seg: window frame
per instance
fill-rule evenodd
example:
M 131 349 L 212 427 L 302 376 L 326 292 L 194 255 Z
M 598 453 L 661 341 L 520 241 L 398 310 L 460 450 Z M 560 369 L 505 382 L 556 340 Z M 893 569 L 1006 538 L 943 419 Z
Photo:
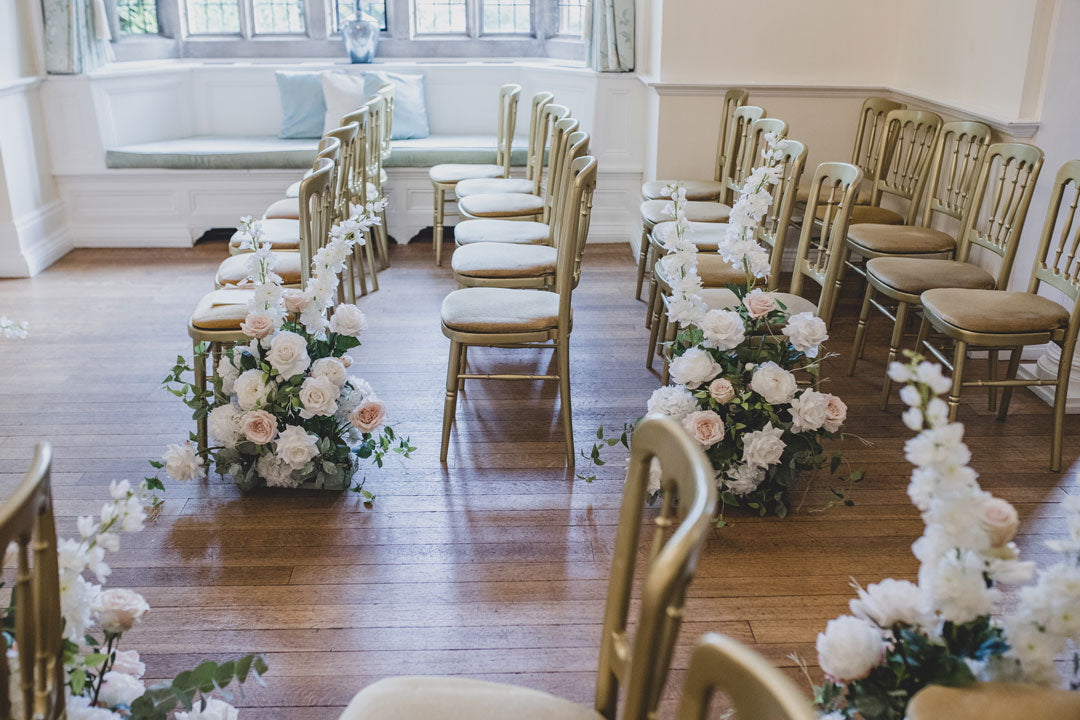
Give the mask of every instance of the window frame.
M 332 30 L 333 11 L 326 0 L 304 0 L 305 33 L 254 35 L 250 19 L 245 27 L 244 16 L 251 14 L 241 9 L 241 34 L 217 35 L 186 35 L 183 0 L 156 0 L 159 30 L 157 36 L 120 34 L 115 2 L 106 2 L 117 61 L 129 61 L 174 58 L 202 59 L 247 58 L 345 58 L 341 34 Z M 528 34 L 480 34 L 480 0 L 466 0 L 467 30 L 466 34 L 413 34 L 412 0 L 386 0 L 386 30 L 380 32 L 378 58 L 527 58 L 546 57 L 583 62 L 585 58 L 585 36 L 558 35 L 558 0 L 532 0 L 532 31 Z

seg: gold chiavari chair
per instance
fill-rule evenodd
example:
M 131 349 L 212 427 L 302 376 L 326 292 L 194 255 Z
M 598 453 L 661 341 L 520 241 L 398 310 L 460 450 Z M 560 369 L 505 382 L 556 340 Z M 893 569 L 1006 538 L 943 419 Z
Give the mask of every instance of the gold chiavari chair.
M 914 696 L 906 709 L 906 720 L 1010 720 L 1021 717 L 1027 720 L 1062 720 L 1066 718 L 1080 718 L 1080 692 L 1019 683 L 981 682 L 962 687 L 929 685 Z
M 392 82 L 380 87 L 377 96 L 383 102 L 373 118 L 377 128 L 378 146 L 378 171 L 375 182 L 379 197 L 383 197 L 384 193 L 383 189 L 387 179 L 385 164 L 392 151 L 392 129 L 396 87 Z M 372 228 L 373 253 L 378 255 L 379 266 L 384 269 L 390 266 L 388 225 L 385 207 L 380 213 L 380 223 Z M 378 283 L 373 281 L 376 291 Z
M 740 155 L 734 162 L 733 168 L 725 181 L 728 193 L 727 198 L 734 203 L 751 171 L 761 163 L 766 134 L 781 136 L 787 131 L 787 125 L 783 120 L 772 118 L 762 118 L 745 128 L 746 138 L 742 143 Z M 702 252 L 715 251 L 727 231 L 727 222 L 700 222 L 690 221 L 688 235 Z M 655 224 L 647 238 L 650 247 L 648 257 L 652 257 L 653 265 L 664 253 L 663 244 L 675 229 L 674 219 Z M 650 280 L 645 323 L 646 328 L 651 328 L 652 318 L 657 309 L 657 283 L 654 276 Z M 718 272 L 726 272 L 721 268 L 722 260 L 718 264 L 705 260 L 706 267 L 698 272 L 708 272 L 708 268 L 713 268 Z
M 719 691 L 728 697 L 735 717 L 757 720 L 815 720 L 818 716 L 812 709 L 809 699 L 802 695 L 792 682 L 758 653 L 730 638 L 714 633 L 708 633 L 701 638 L 693 651 L 676 714 L 677 720 L 707 720 L 711 717 L 710 706 L 713 695 Z
M 440 460 L 446 462 L 460 382 L 467 379 L 531 380 L 559 380 L 568 471 L 574 468 L 574 450 L 570 385 L 569 342 L 572 326 L 571 295 L 580 278 L 580 267 L 589 228 L 585 221 L 589 218 L 597 171 L 597 160 L 589 155 L 577 160 L 571 168 L 573 188 L 565 208 L 581 209 L 563 224 L 564 236 L 557 241 L 557 259 L 556 282 L 553 290 L 488 287 L 468 287 L 451 292 L 441 304 L 442 333 L 451 340 L 449 355 Z M 551 348 L 555 350 L 558 370 L 556 375 L 474 374 L 467 373 L 467 348 L 476 347 Z
M 789 293 L 771 293 L 774 297 L 786 307 L 789 314 L 812 312 L 829 325 L 834 312 L 844 264 L 844 241 L 862 174 L 861 168 L 849 163 L 826 162 L 819 165 L 813 178 L 805 211 Z M 729 288 L 705 288 L 700 294 L 710 310 L 736 307 L 740 301 Z M 668 323 L 666 313 L 661 313 L 659 335 L 669 342 L 674 341 L 679 329 L 676 324 Z M 655 267 L 661 292 L 668 298 L 672 292 L 672 280 L 666 276 L 662 263 Z M 820 286 L 820 296 L 816 304 L 802 296 L 804 284 L 807 279 Z M 661 382 L 667 385 L 670 354 L 666 353 Z
M 798 193 L 800 179 L 804 170 L 807 151 L 804 143 L 788 139 L 783 146 L 783 154 L 779 162 L 781 173 L 780 180 L 772 189 L 773 201 L 755 232 L 756 238 L 771 250 L 771 268 L 765 289 L 777 291 L 787 234 Z M 745 271 L 734 267 L 718 254 L 714 244 L 709 249 L 697 253 L 697 270 L 704 288 L 720 288 L 745 282 Z M 652 294 L 652 315 L 646 367 L 650 369 L 657 350 L 657 343 L 664 321 L 661 317 L 664 306 L 664 300 L 658 284 L 657 291 Z M 666 224 L 673 231 L 674 223 L 657 225 L 650 238 L 656 257 L 662 258 L 666 252 L 662 241 L 657 239 L 657 235 Z M 716 231 L 698 231 L 688 235 L 697 243 L 696 234 L 708 234 L 710 243 L 718 243 L 721 238 L 718 233 L 726 231 L 726 225 Z M 665 287 L 670 287 L 670 280 L 664 272 L 654 269 L 654 276 L 663 274 Z
M 910 311 L 919 309 L 919 296 L 926 290 L 940 288 L 1006 289 L 1031 199 L 1043 161 L 1043 152 L 1035 146 L 1019 143 L 1002 143 L 991 146 L 986 154 L 980 154 L 974 191 L 962 190 L 965 216 L 955 259 L 891 256 L 872 258 L 866 264 L 867 287 L 859 319 L 847 374 L 853 375 L 864 345 L 871 307 L 894 321 L 886 367 L 898 356 Z M 969 260 L 972 247 L 979 247 L 1001 257 L 997 276 Z M 886 371 L 880 407 L 887 409 L 891 388 L 891 382 Z M 879 295 L 897 304 L 894 312 L 886 307 Z M 991 353 L 991 370 L 996 369 L 997 353 Z M 951 244 L 952 238 L 946 235 L 939 248 Z M 933 195 L 926 208 L 932 209 L 935 204 Z M 929 238 L 936 231 L 927 229 Z
M 699 446 L 672 419 L 650 414 L 636 426 L 616 535 L 602 630 L 594 706 L 588 708 L 540 691 L 507 684 L 453 677 L 414 676 L 383 679 L 365 688 L 354 697 L 339 720 L 503 720 L 616 720 L 616 716 L 636 720 L 655 717 L 679 633 L 687 592 L 703 546 L 710 531 L 717 498 L 712 469 Z M 635 572 L 638 566 L 647 485 L 653 460 L 659 463 L 663 501 L 657 517 L 653 520 L 652 541 L 645 559 L 636 626 L 632 634 L 628 629 Z
M 347 202 L 343 204 L 342 211 L 351 214 L 360 210 L 369 202 L 375 200 L 380 196 L 378 187 L 368 175 L 374 170 L 368 160 L 371 153 L 376 151 L 376 144 L 372 139 L 378 131 L 374 124 L 376 120 L 372 110 L 376 99 L 343 118 L 343 122 L 356 123 L 359 127 L 349 164 L 347 177 L 343 179 Z M 362 295 L 366 294 L 365 261 L 371 276 L 373 289 L 378 291 L 378 283 L 374 250 L 379 240 L 374 231 L 370 230 L 366 233 L 363 249 L 355 248 L 346 266 L 349 277 L 349 286 L 355 294 L 355 282 L 358 277 Z
M 554 96 L 551 92 L 540 92 L 533 97 L 530 118 L 529 141 L 526 158 L 525 178 L 500 177 L 496 178 L 473 178 L 460 181 L 454 188 L 455 195 L 459 199 L 473 195 L 495 193 L 525 193 L 539 196 L 543 194 L 543 171 L 545 164 L 545 153 L 550 123 L 545 121 L 545 108 L 553 102 Z
M 717 144 L 714 178 L 710 180 L 683 180 L 679 181 L 686 190 L 687 200 L 694 201 L 723 200 L 727 195 L 727 184 L 725 176 L 728 166 L 727 155 L 728 129 L 734 121 L 734 111 L 747 103 L 750 91 L 740 88 L 733 88 L 726 91 L 723 101 Z M 667 199 L 664 190 L 674 180 L 655 180 L 642 183 L 642 200 Z
M 454 252 L 451 262 L 455 278 L 462 287 L 546 288 L 554 285 L 558 259 L 557 243 L 563 236 L 563 226 L 569 214 L 588 214 L 583 220 L 587 226 L 591 218 L 591 207 L 564 209 L 571 183 L 571 169 L 575 161 L 588 153 L 590 140 L 587 133 L 577 131 L 568 135 L 562 145 L 565 149 L 559 164 L 559 187 L 552 214 L 551 231 L 551 244 L 529 244 L 498 242 L 480 242 L 463 245 Z
M 725 202 L 731 199 L 729 195 L 737 159 L 745 153 L 746 142 L 750 138 L 752 125 L 766 115 L 764 109 L 758 106 L 742 105 L 734 110 L 726 144 L 725 158 L 727 163 L 722 180 L 726 189 L 716 201 L 687 201 L 686 206 L 688 221 L 700 223 L 723 223 L 727 221 L 731 207 Z M 635 298 L 640 299 L 645 272 L 649 265 L 649 247 L 648 238 L 657 224 L 671 219 L 665 210 L 671 200 L 654 199 L 643 201 L 640 206 L 642 229 L 635 293 Z
M 521 90 L 521 85 L 507 84 L 500 89 L 498 103 L 496 158 L 495 164 L 443 164 L 434 166 L 428 171 L 434 190 L 434 210 L 433 239 L 436 265 L 441 265 L 446 207 L 446 193 L 453 190 L 458 182 L 472 178 L 486 178 L 509 177 L 512 145 L 516 124 L 517 105 Z
M 255 296 L 252 288 L 223 288 L 204 295 L 196 305 L 188 322 L 188 333 L 193 342 L 194 385 L 201 390 L 207 387 L 206 363 L 208 351 L 213 360 L 213 372 L 217 371 L 217 365 L 224 347 L 240 341 L 245 337 L 240 327 L 248 312 L 248 302 Z M 301 211 L 300 228 L 301 283 L 305 285 L 310 275 L 312 256 L 315 250 L 326 243 L 334 210 L 333 188 L 335 165 L 325 158 L 301 183 L 300 206 Z M 197 418 L 198 448 L 205 458 L 207 447 L 207 418 Z M 205 342 L 208 348 L 199 348 Z
M 294 202 L 287 205 L 276 200 L 267 210 L 262 217 L 267 218 L 284 217 L 298 220 L 298 205 Z M 332 159 L 336 158 L 336 150 L 331 152 L 329 147 L 331 143 L 329 136 L 325 135 L 320 140 L 316 152 L 315 161 L 324 157 Z M 285 199 L 298 199 L 301 180 L 297 180 L 289 185 L 285 192 Z M 280 216 L 278 212 L 288 213 Z M 305 178 L 310 170 L 304 173 Z
M 1004 388 L 998 412 L 999 420 L 1006 417 L 1013 387 L 1022 386 L 1054 386 L 1055 392 L 1050 469 L 1059 472 L 1061 464 L 1063 424 L 1070 374 L 1080 320 L 1080 262 L 1077 257 L 1080 234 L 1080 220 L 1075 212 L 1080 202 L 1080 159 L 1064 163 L 1057 175 L 1027 292 L 957 288 L 938 288 L 924 291 L 919 298 L 924 312 L 917 347 L 924 348 L 952 369 L 952 387 L 948 399 L 950 420 L 955 420 L 963 387 L 977 386 Z M 1054 342 L 1061 350 L 1057 377 L 1016 378 L 1023 347 Z M 994 371 L 989 380 L 964 380 L 967 351 L 975 348 L 1011 351 L 1006 377 L 1001 380 Z M 925 339 L 930 327 L 956 342 L 951 363 L 944 353 Z M 1038 295 L 1044 285 L 1064 296 L 1070 307 Z M 1019 203 L 1005 201 L 1020 213 Z M 1071 199 L 1067 205 L 1062 204 L 1067 191 Z
M 15 618 L 13 638 L 18 667 L 14 678 L 8 659 L 7 633 L 0 633 L 0 717 L 15 720 L 62 720 L 65 716 L 65 687 L 57 539 L 50 482 L 51 447 L 47 442 L 36 446 L 32 463 L 13 495 L 0 505 L 0 549 L 15 543 L 16 575 L 11 591 Z

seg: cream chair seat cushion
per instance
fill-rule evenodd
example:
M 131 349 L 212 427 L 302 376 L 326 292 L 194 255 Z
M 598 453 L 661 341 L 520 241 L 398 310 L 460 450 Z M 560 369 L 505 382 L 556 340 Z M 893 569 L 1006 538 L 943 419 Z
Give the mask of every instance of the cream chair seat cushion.
M 726 309 L 736 307 L 740 302 L 738 298 L 732 291 L 725 288 L 707 288 L 700 292 L 709 309 Z M 770 295 L 785 306 L 789 315 L 805 312 L 817 313 L 817 306 L 812 302 L 795 294 L 780 292 L 771 292 Z
M 726 185 L 723 181 L 705 180 L 691 180 L 687 181 L 678 181 L 686 190 L 687 201 L 716 201 L 723 195 Z M 645 200 L 670 199 L 663 189 L 675 181 L 667 180 L 657 180 L 644 183 L 642 187 L 642 195 Z
M 966 687 L 928 686 L 916 694 L 909 704 L 906 711 L 908 720 L 1012 720 L 1016 718 L 1027 720 L 1063 720 L 1067 718 L 1080 718 L 1080 692 L 1014 683 L 977 683 Z
M 222 287 L 240 285 L 248 285 L 253 284 L 248 280 L 249 268 L 248 264 L 249 254 L 245 253 L 230 256 L 219 265 L 216 277 L 216 284 Z M 301 281 L 301 256 L 299 252 L 293 251 L 275 251 L 271 253 L 274 261 L 274 272 L 281 277 L 284 284 L 289 285 L 298 285 Z
M 212 330 L 238 330 L 248 311 L 248 303 L 254 296 L 254 290 L 234 288 L 223 288 L 206 294 L 198 302 L 191 316 L 191 325 L 199 329 Z
M 264 233 L 263 242 L 270 242 L 274 249 L 298 249 L 300 240 L 300 225 L 298 220 L 288 219 L 270 219 L 261 221 L 261 227 Z M 240 229 L 231 237 L 230 246 L 234 250 L 239 248 L 244 236 Z
M 977 333 L 1014 333 L 1049 332 L 1066 326 L 1069 320 L 1069 312 L 1061 305 L 1051 300 L 1034 294 L 1023 292 L 977 289 L 951 288 L 937 288 L 921 293 L 921 303 L 925 310 L 956 328 Z
M 849 226 L 848 240 L 856 251 L 863 247 L 872 254 L 889 255 L 916 254 L 927 254 L 951 252 L 955 247 L 955 241 L 953 237 L 939 230 L 916 226 L 901 226 L 884 224 L 869 223 Z
M 476 217 L 514 217 L 536 215 L 543 212 L 544 198 L 535 195 L 524 193 L 485 193 L 473 195 L 460 199 L 458 204 L 459 210 Z
M 288 196 L 271 204 L 263 215 L 263 219 L 290 219 L 299 220 L 299 200 L 298 195 L 294 196 Z M 367 198 L 371 199 L 378 196 L 378 191 L 376 187 L 373 183 L 367 182 L 366 187 Z
M 447 184 L 455 184 L 463 180 L 478 178 L 496 178 L 504 176 L 504 169 L 501 165 L 489 164 L 468 164 L 451 163 L 436 165 L 429 169 L 429 177 L 433 182 Z
M 447 328 L 463 332 L 496 333 L 531 332 L 553 329 L 557 326 L 559 297 L 557 293 L 541 290 L 482 287 L 473 287 L 456 290 L 445 297 L 441 307 L 441 321 Z
M 360 691 L 348 705 L 338 720 L 603 720 L 601 716 L 591 709 L 536 690 L 506 684 L 455 677 L 396 677 L 378 681 Z
M 887 286 L 907 294 L 918 295 L 927 290 L 938 288 L 958 288 L 991 289 L 995 286 L 995 277 L 984 269 L 969 263 L 940 259 L 897 257 L 877 257 L 868 261 L 866 265 L 867 274 Z
M 515 193 L 532 194 L 535 186 L 533 181 L 520 178 L 491 178 L 489 179 L 472 179 L 464 180 L 455 185 L 454 192 L 459 199 L 473 195 L 495 193 Z
M 724 260 L 722 256 L 714 252 L 697 253 L 697 272 L 705 288 L 722 288 L 729 284 L 745 284 L 746 275 L 744 270 L 736 267 Z
M 297 181 L 288 186 L 285 193 L 285 198 L 298 198 L 299 194 L 300 185 L 302 181 Z
M 532 277 L 554 273 L 557 265 L 557 248 L 545 245 L 517 244 L 495 242 L 491 243 L 473 243 L 457 249 L 452 255 L 452 270 L 461 275 L 482 278 L 509 278 Z
M 732 208 L 724 204 L 716 202 L 698 201 L 686 202 L 686 212 L 688 220 L 709 223 L 727 223 Z M 664 209 L 670 204 L 670 200 L 647 200 L 641 203 L 640 210 L 643 220 L 648 223 L 655 224 L 674 219 Z
M 460 222 L 454 226 L 454 238 L 458 246 L 481 242 L 492 242 L 526 244 L 545 243 L 550 237 L 551 230 L 549 224 L 532 221 L 522 221 L 491 219 L 474 219 Z
M 715 251 L 726 235 L 727 229 L 727 223 L 715 223 L 697 222 L 691 221 L 689 225 L 689 231 L 686 238 L 695 244 L 699 251 Z M 666 221 L 656 225 L 652 232 L 653 239 L 662 244 L 666 242 L 669 235 L 675 231 L 675 221 Z

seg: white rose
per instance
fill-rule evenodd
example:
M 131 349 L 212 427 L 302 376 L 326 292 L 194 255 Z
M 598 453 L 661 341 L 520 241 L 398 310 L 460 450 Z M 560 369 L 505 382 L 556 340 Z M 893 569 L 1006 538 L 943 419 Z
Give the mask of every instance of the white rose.
M 819 633 L 816 643 L 819 665 L 826 675 L 836 682 L 843 683 L 863 679 L 876 667 L 881 664 L 884 657 L 885 647 L 881 632 L 877 627 L 864 620 L 847 615 L 843 615 L 828 622 L 824 633 Z
M 203 460 L 199 455 L 195 446 L 189 440 L 183 443 L 168 445 L 166 450 L 162 457 L 167 475 L 178 482 L 184 482 L 205 477 L 206 471 L 203 465 Z
M 770 420 L 762 430 L 746 433 L 743 438 L 743 455 L 742 459 L 745 464 L 760 468 L 779 463 L 786 444 L 782 441 L 783 429 L 773 427 Z
M 310 363 L 306 340 L 301 336 L 290 331 L 283 331 L 278 333 L 271 339 L 267 359 L 276 372 L 283 378 L 288 379 L 307 370 Z
M 354 337 L 358 337 L 367 327 L 367 321 L 362 311 L 353 304 L 341 304 L 334 309 L 330 322 L 330 332 Z
M 773 362 L 767 362 L 760 365 L 754 370 L 751 380 L 751 389 L 760 395 L 770 404 L 777 405 L 791 402 L 797 389 L 797 383 L 794 375 Z
M 90 698 L 83 696 L 74 696 L 67 699 L 65 717 L 69 720 L 121 720 L 121 716 L 105 708 L 90 705 Z M 12 717 L 20 717 L 16 714 L 12 714 Z
M 661 387 L 654 391 L 648 400 L 647 409 L 649 413 L 659 413 L 679 420 L 698 409 L 697 401 L 691 392 L 682 385 Z
M 791 429 L 793 433 L 799 433 L 807 431 L 817 430 L 824 425 L 828 412 L 828 395 L 808 388 L 803 393 L 792 400 L 791 407 L 789 411 L 792 417 L 793 424 Z
M 1006 545 L 1016 536 L 1019 525 L 1019 518 L 1016 509 L 1009 503 L 1003 499 L 991 497 L 984 503 L 979 521 L 980 526 L 987 532 L 991 547 L 998 548 Z
M 236 347 L 233 351 L 233 356 L 231 359 L 228 353 L 223 353 L 217 365 L 217 374 L 222 380 L 222 390 L 227 395 L 231 395 L 234 391 L 234 384 L 240 373 L 240 365 L 242 354 L 242 347 Z
M 285 487 L 290 488 L 298 486 L 299 482 L 292 477 L 293 468 L 273 455 L 261 455 L 256 463 L 256 470 L 258 474 L 266 483 L 268 487 Z
M 705 350 L 698 348 L 690 348 L 671 362 L 669 369 L 670 376 L 675 383 L 684 385 L 688 388 L 694 389 L 717 376 L 722 370 L 722 366 L 715 362 L 711 354 Z
M 724 351 L 733 349 L 742 344 L 745 338 L 745 325 L 742 317 L 738 312 L 730 310 L 714 309 L 706 313 L 699 326 L 703 333 L 706 346 L 711 347 Z
M 107 633 L 118 634 L 132 629 L 137 621 L 150 609 L 142 595 L 125 588 L 113 588 L 101 592 L 96 598 L 93 605 L 93 609 L 97 617 L 97 622 Z
M 201 709 L 199 704 L 195 704 L 193 710 L 189 712 L 176 712 L 174 715 L 175 720 L 237 720 L 238 716 L 238 710 L 234 707 L 224 701 L 214 698 L 208 700 L 205 708 Z
M 891 628 L 895 623 L 904 623 L 914 626 L 919 626 L 928 619 L 926 597 L 917 585 L 910 582 L 887 578 L 878 583 L 872 583 L 865 589 L 857 588 L 859 598 L 850 600 L 849 606 L 852 614 L 859 618 L 870 621 L 885 629 Z
M 347 378 L 346 366 L 341 359 L 330 357 L 326 357 L 315 361 L 312 365 L 311 373 L 312 377 L 323 377 L 335 384 L 339 389 L 343 387 Z
M 325 416 L 334 414 L 337 409 L 337 400 L 339 393 L 339 387 L 330 380 L 324 377 L 309 377 L 304 380 L 298 395 L 302 405 L 300 416 L 306 419 L 320 415 Z
M 743 496 L 757 489 L 765 476 L 765 468 L 744 464 L 730 469 L 726 474 L 723 480 L 725 487 L 736 495 Z
M 145 684 L 131 675 L 115 671 L 105 672 L 98 696 L 98 700 L 111 708 L 120 705 L 130 706 L 133 701 L 145 693 Z
M 238 405 L 230 403 L 216 407 L 208 414 L 208 426 L 209 434 L 223 446 L 231 449 L 238 441 L 240 436 L 239 417 L 243 414 Z
M 137 678 L 141 678 L 145 672 L 146 667 L 144 663 L 140 661 L 139 653 L 134 650 L 127 650 L 125 651 L 117 651 L 115 655 L 115 659 L 112 669 L 117 672 L 127 674 Z
M 234 389 L 239 407 L 244 410 L 252 410 L 266 403 L 269 395 L 274 391 L 273 383 L 264 383 L 263 371 L 258 369 L 251 369 L 242 373 L 236 381 Z
M 318 455 L 317 437 L 308 433 L 305 429 L 299 426 L 289 425 L 278 435 L 276 456 L 295 470 L 301 468 L 311 460 Z
M 812 358 L 817 356 L 820 345 L 828 340 L 827 328 L 823 320 L 810 312 L 803 312 L 789 317 L 787 323 L 781 332 L 788 338 L 794 348 Z

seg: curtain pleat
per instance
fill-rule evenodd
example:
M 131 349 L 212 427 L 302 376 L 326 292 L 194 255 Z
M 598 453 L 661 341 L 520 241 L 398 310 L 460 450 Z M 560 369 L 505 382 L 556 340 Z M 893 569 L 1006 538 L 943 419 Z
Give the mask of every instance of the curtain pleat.
M 589 64 L 592 69 L 604 72 L 629 72 L 634 70 L 634 61 L 635 13 L 634 0 L 593 0 L 589 36 Z
M 89 72 L 113 60 L 114 56 L 110 43 L 111 35 L 103 0 L 43 0 L 45 27 L 45 51 L 47 72 L 54 74 L 80 74 Z

